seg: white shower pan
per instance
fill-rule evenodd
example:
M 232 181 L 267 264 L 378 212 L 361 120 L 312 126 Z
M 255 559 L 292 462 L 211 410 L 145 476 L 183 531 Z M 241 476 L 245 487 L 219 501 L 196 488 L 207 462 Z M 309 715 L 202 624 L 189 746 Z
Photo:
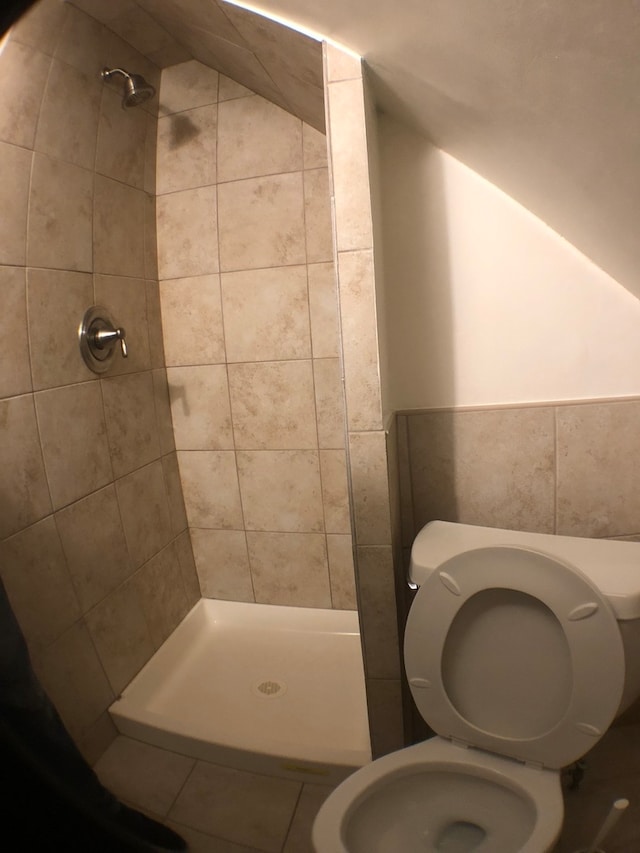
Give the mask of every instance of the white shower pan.
M 371 759 L 360 636 L 356 612 L 201 599 L 109 709 L 120 733 L 189 756 L 250 771 L 334 785 Z

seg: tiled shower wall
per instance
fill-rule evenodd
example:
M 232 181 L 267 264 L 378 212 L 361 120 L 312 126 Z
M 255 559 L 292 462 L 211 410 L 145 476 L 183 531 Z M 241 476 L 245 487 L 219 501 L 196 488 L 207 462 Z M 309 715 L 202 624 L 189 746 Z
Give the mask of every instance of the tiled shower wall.
M 163 70 L 158 128 L 157 213 L 161 303 L 174 432 L 194 554 L 203 596 L 275 604 L 352 609 L 356 608 L 345 456 L 345 432 L 325 137 L 308 125 L 208 67 L 191 61 Z
M 159 69 L 94 20 L 66 3 L 45 0 L 17 25 L 0 57 L 0 290 L 0 469 L 0 574 L 27 640 L 38 672 L 72 734 L 90 758 L 100 753 L 114 733 L 105 709 L 162 642 L 199 595 L 181 494 L 172 431 L 161 334 L 154 219 L 156 100 L 136 110 L 121 110 L 119 95 L 98 78 L 103 65 L 121 65 L 140 73 L 159 86 Z M 101 379 L 87 369 L 79 356 L 76 331 L 86 309 L 94 303 L 105 305 L 126 329 L 130 354 Z

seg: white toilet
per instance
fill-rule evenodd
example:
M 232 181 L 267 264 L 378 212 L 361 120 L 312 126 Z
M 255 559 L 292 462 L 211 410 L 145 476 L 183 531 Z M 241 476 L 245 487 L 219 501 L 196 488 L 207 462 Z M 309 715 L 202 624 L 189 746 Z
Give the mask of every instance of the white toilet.
M 559 771 L 591 750 L 613 721 L 640 693 L 640 544 L 526 533 L 432 521 L 418 534 L 412 549 L 410 579 L 420 588 L 408 615 L 404 649 L 407 678 L 418 709 L 437 736 L 378 759 L 347 778 L 327 799 L 315 820 L 312 836 L 317 853 L 540 853 L 551 850 L 559 836 L 564 812 Z

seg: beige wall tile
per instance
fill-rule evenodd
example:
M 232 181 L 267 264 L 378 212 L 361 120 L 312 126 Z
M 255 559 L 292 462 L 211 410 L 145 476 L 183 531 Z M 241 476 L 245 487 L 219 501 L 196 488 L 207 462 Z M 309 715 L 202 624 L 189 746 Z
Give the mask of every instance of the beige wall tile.
M 177 450 L 226 450 L 234 448 L 227 376 L 227 369 L 225 365 L 201 365 L 203 366 L 171 367 L 167 369 L 172 417 L 176 446 Z
M 140 189 L 144 187 L 144 173 L 148 116 L 143 110 L 123 109 L 121 93 L 114 91 L 103 85 L 97 144 L 95 152 L 95 168 L 97 172 L 110 178 Z
M 117 65 L 116 59 L 112 49 L 120 40 L 112 33 L 104 27 L 94 18 L 70 4 L 65 4 L 67 12 L 65 21 L 61 29 L 60 36 L 55 52 L 55 56 L 88 75 L 97 74 L 105 63 L 96 60 L 96 50 Z M 118 60 L 124 58 L 119 55 Z
M 339 252 L 370 248 L 373 244 L 365 120 L 363 87 L 361 78 L 329 84 L 328 91 L 331 128 L 331 153 L 334 189 L 337 244 Z
M 640 401 L 557 407 L 557 533 L 564 535 L 606 537 L 640 532 L 640 500 L 638 496 L 636 471 L 638 462 L 637 438 L 640 421 Z
M 168 543 L 172 537 L 169 507 L 161 462 L 158 460 L 116 481 L 116 490 L 128 548 L 134 567 L 139 567 Z
M 182 788 L 194 765 L 194 760 L 166 750 L 123 737 L 118 737 L 96 765 L 95 770 L 102 784 L 122 799 L 154 814 L 160 816 L 166 815 L 171 805 Z
M 117 696 L 152 655 L 155 648 L 147 626 L 138 590 L 133 577 L 104 599 L 86 615 L 86 623 L 99 657 L 112 689 Z
M 92 381 L 40 392 L 35 395 L 35 400 L 46 472 L 54 508 L 58 509 L 107 484 L 113 477 L 109 452 L 100 387 L 98 383 Z
M 156 196 L 145 192 L 144 205 L 145 214 L 144 231 L 144 260 L 145 278 L 158 280 L 158 251 L 156 205 Z
M 149 335 L 149 316 L 147 310 L 147 287 L 144 279 L 107 275 L 94 275 L 95 303 L 104 306 L 112 316 L 114 324 L 125 329 L 128 354 L 126 359 L 122 358 L 117 350 L 108 372 L 109 376 L 146 370 L 151 367 Z
M 0 422 L 3 426 L 3 440 L 0 444 L 0 468 L 2 472 L 2 489 L 0 493 L 0 539 L 24 528 L 51 512 L 51 503 L 40 444 L 33 398 L 29 395 L 0 401 Z
M 333 248 L 328 171 L 325 167 L 320 169 L 304 170 L 305 225 L 307 257 L 309 263 L 325 262 L 333 260 Z
M 219 105 L 218 149 L 218 178 L 221 182 L 294 171 L 302 169 L 302 125 L 301 121 L 274 104 L 257 95 L 226 101 Z
M 76 744 L 87 762 L 93 767 L 97 760 L 101 757 L 118 735 L 117 730 L 108 711 L 106 711 L 98 717 L 96 721 L 75 737 Z
M 0 264 L 24 265 L 26 256 L 27 234 L 27 216 L 32 156 L 31 152 L 6 143 L 0 143 L 0 185 L 2 189 L 3 206 L 11 209 L 12 216 L 0 216 Z
M 332 605 L 336 609 L 357 610 L 357 604 L 352 539 L 351 534 L 327 534 L 327 545 L 331 591 Z
M 243 521 L 235 462 L 235 455 L 233 451 L 178 451 L 178 459 L 188 520 L 191 527 L 197 527 L 231 529 L 243 529 Z
M 221 276 L 222 296 L 227 357 L 228 361 L 262 361 L 283 359 L 308 358 L 311 354 L 309 323 L 309 304 L 306 269 L 305 265 L 225 273 Z
M 318 452 L 303 450 L 293 451 L 244 451 L 236 453 L 246 530 L 283 532 L 323 532 L 323 520 Z
M 314 359 L 313 364 L 319 446 L 323 448 L 340 448 L 345 446 L 345 411 L 341 373 L 339 359 Z
M 187 529 L 187 521 L 177 456 L 174 451 L 162 457 L 162 465 L 170 512 L 172 531 L 174 535 L 180 534 Z
M 53 517 L 49 516 L 12 537 L 0 543 L 0 572 L 12 606 L 29 646 L 35 649 L 48 645 L 56 639 L 80 617 L 80 610 L 68 570 L 66 561 Z
M 217 102 L 218 72 L 194 59 L 163 69 L 160 94 L 161 112 L 165 115 L 215 103 Z
M 51 58 L 40 51 L 19 43 L 12 36 L 0 55 L 0 102 L 2 106 L 0 113 L 0 140 L 30 149 L 34 142 L 40 106 L 51 62 Z M 2 187 L 6 186 L 3 180 Z
M 185 616 L 189 609 L 175 545 L 173 541 L 141 567 L 134 578 L 152 641 L 156 648 L 162 644 Z
M 382 410 L 379 373 L 373 257 L 371 252 L 352 252 L 340 254 L 338 263 L 339 275 L 339 295 L 342 329 L 346 400 L 350 429 L 356 431 L 382 428 Z
M 193 607 L 201 597 L 199 581 L 195 564 L 193 552 L 189 530 L 186 530 L 175 539 L 176 547 L 186 595 L 189 606 Z
M 313 824 L 321 806 L 333 790 L 330 786 L 311 784 L 305 784 L 293 816 L 286 843 L 283 849 L 283 853 L 297 853 L 307 847 Z
M 31 390 L 31 380 L 27 326 L 25 270 L 11 267 L 0 267 L 0 293 L 2 297 L 2 311 L 0 315 L 0 398 L 19 395 Z
M 190 110 L 160 117 L 158 121 L 156 187 L 158 195 L 216 183 L 216 151 L 217 107 L 215 103 Z
M 73 583 L 83 614 L 130 576 L 133 569 L 127 549 L 114 486 L 110 485 L 56 513 L 55 519 Z
M 36 390 L 90 380 L 96 377 L 85 364 L 80 354 L 77 330 L 86 310 L 93 304 L 93 282 L 90 274 L 51 270 L 29 269 L 27 275 L 27 297 L 33 386 Z
M 415 526 L 412 492 L 412 484 L 411 459 L 408 434 L 408 416 L 396 415 L 397 427 L 397 450 L 398 478 L 402 540 L 402 546 L 406 548 L 411 547 L 414 538 L 418 531 Z
M 159 285 L 158 280 L 148 280 L 145 282 L 146 306 L 146 311 L 148 330 L 148 336 L 150 360 L 150 366 L 156 368 L 163 368 L 165 363 Z
M 219 268 L 218 255 L 216 200 L 216 186 L 207 186 L 159 196 L 156 201 L 157 221 L 159 279 L 167 279 L 208 274 L 217 272 Z
M 372 745 L 372 751 L 374 759 L 402 748 L 406 745 L 403 729 L 402 704 L 402 691 L 400 679 L 382 679 L 372 678 L 366 680 L 367 699 Z
M 90 77 L 63 62 L 53 59 L 42 103 L 35 141 L 35 150 L 61 160 L 89 169 L 94 168 L 102 86 L 97 76 Z
M 317 447 L 317 440 L 311 360 L 293 361 L 229 364 L 228 369 L 235 442 L 237 448 L 251 450 L 309 449 Z
M 352 491 L 356 537 L 359 545 L 391 545 L 391 530 L 386 448 L 386 435 L 382 430 L 374 433 L 351 433 L 349 439 Z
M 328 166 L 327 147 L 327 138 L 325 134 L 317 130 L 306 123 L 303 123 L 303 164 L 305 169 L 312 169 Z
M 101 380 L 105 417 L 110 450 L 111 461 L 115 477 L 121 477 L 161 456 L 154 399 L 153 378 L 150 371 L 140 373 L 110 378 Z
M 45 650 L 39 663 L 40 676 L 44 687 L 72 736 L 80 738 L 106 711 L 115 698 L 94 647 L 85 623 L 81 620 L 71 627 L 57 640 Z
M 338 357 L 340 353 L 338 314 L 337 285 L 335 269 L 333 262 L 308 265 L 309 300 L 313 354 L 313 358 L 325 358 Z
M 226 767 L 198 762 L 181 791 L 169 813 L 170 818 L 194 828 L 236 843 L 259 848 L 272 853 L 278 853 L 282 848 L 300 790 L 300 784 L 288 780 L 256 775 Z M 252 821 L 247 821 L 246 814 L 252 814 Z
M 155 197 L 157 190 L 156 182 L 157 172 L 157 156 L 158 118 L 146 112 L 147 123 L 145 139 L 144 178 L 144 182 L 143 187 L 145 192 Z
M 273 81 L 284 95 L 289 109 L 302 120 L 321 132 L 325 132 L 324 92 L 322 85 L 318 86 L 302 80 L 295 73 L 291 73 L 281 65 L 274 63 L 269 66 L 269 74 Z
M 325 536 L 321 534 L 248 532 L 247 539 L 255 597 L 258 603 L 326 608 L 331 606 L 331 598 Z
M 166 369 L 161 368 L 152 370 L 156 416 L 157 418 L 160 449 L 162 454 L 170 453 L 175 451 L 175 446 L 170 406 Z
M 422 413 L 408 417 L 411 454 L 415 525 L 418 530 L 428 521 L 435 519 L 537 532 L 554 532 L 554 413 L 552 408 L 534 408 Z
M 369 678 L 400 678 L 401 657 L 398 636 L 393 559 L 390 547 L 357 547 L 358 570 L 360 581 L 360 616 L 365 655 L 365 670 Z
M 350 79 L 358 79 L 362 77 L 362 63 L 360 58 L 348 52 L 329 42 L 325 42 L 324 45 L 326 60 L 326 66 L 327 82 L 333 82 Z
M 90 171 L 35 153 L 34 158 L 29 209 L 27 261 L 30 266 L 49 267 L 91 271 L 93 262 L 92 253 L 92 222 L 93 176 Z M 106 229 L 112 223 L 104 222 L 101 226 Z M 119 216 L 123 213 L 120 207 Z
M 66 9 L 54 0 L 41 0 L 25 13 L 14 25 L 11 31 L 11 39 L 37 48 L 48 54 L 53 54 L 59 39 L 61 28 L 65 18 Z
M 248 97 L 254 95 L 255 93 L 223 74 L 219 74 L 218 97 L 218 102 L 229 100 L 241 97 Z
M 165 353 L 167 366 L 208 364 L 221 363 L 225 361 L 225 346 L 222 321 L 222 314 L 219 277 L 215 275 L 202 276 L 176 279 L 160 283 L 160 294 Z
M 142 190 L 131 187 L 100 175 L 95 176 L 94 237 L 94 254 L 95 272 L 140 278 L 145 276 L 144 250 L 145 194 Z
M 223 184 L 218 187 L 220 260 L 222 271 L 289 265 L 304 263 L 305 258 L 302 173 L 296 172 L 277 176 L 257 178 Z
M 325 525 L 327 533 L 351 533 L 349 502 L 346 461 L 344 449 L 337 450 L 320 450 L 320 458 Z
M 191 534 L 195 561 L 203 597 L 239 601 L 255 601 L 245 534 L 244 530 L 212 530 L 193 528 Z

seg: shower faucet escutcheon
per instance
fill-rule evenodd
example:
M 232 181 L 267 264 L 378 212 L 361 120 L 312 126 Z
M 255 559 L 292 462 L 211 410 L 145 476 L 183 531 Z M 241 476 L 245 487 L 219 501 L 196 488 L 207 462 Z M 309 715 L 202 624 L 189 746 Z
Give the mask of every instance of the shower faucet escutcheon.
M 116 346 L 119 341 L 122 358 L 128 358 L 125 329 L 116 325 L 107 309 L 101 306 L 92 306 L 85 314 L 78 331 L 80 351 L 83 358 L 88 367 L 95 373 L 102 373 L 108 370 L 112 362 Z

